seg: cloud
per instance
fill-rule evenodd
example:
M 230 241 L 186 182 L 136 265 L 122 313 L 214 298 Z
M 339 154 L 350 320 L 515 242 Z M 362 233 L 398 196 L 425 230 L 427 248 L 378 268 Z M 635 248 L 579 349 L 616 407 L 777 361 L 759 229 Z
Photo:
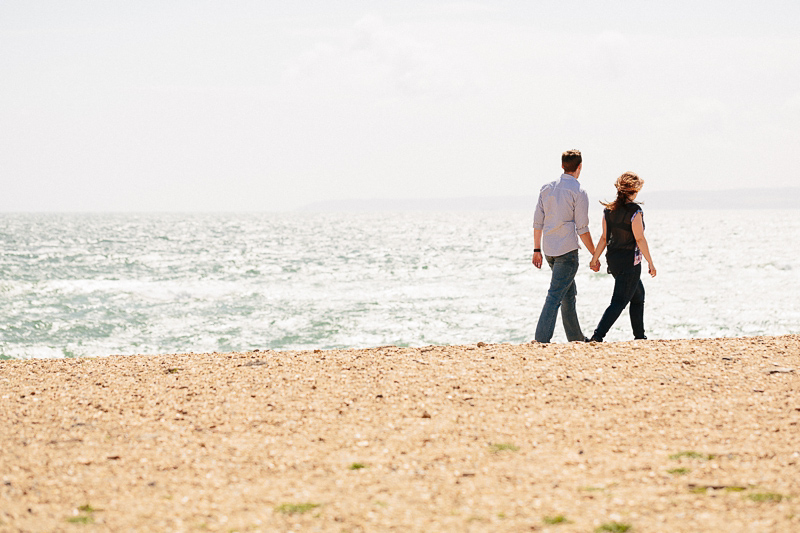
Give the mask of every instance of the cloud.
M 466 16 L 471 17 L 477 15 L 482 16 L 493 13 L 497 13 L 498 9 L 494 6 L 489 5 L 479 2 L 466 1 L 464 2 L 452 2 L 444 4 L 439 7 L 439 11 L 444 14 L 452 16 Z
M 798 93 L 791 97 L 785 102 L 784 107 L 787 111 L 794 112 L 800 112 L 800 93 Z
M 457 72 L 455 54 L 451 54 L 444 48 L 418 38 L 410 31 L 388 25 L 379 15 L 369 15 L 360 19 L 350 28 L 325 41 L 317 43 L 304 53 L 293 60 L 284 73 L 284 80 L 295 88 L 303 87 L 307 90 L 327 90 L 353 95 L 382 97 L 427 98 L 439 99 L 457 96 L 462 90 L 465 84 Z
M 590 67 L 594 74 L 602 79 L 617 79 L 626 75 L 629 69 L 630 59 L 630 45 L 628 39 L 621 33 L 614 31 L 604 31 L 594 39 L 590 49 Z
M 666 126 L 668 130 L 688 138 L 710 138 L 724 132 L 731 124 L 735 118 L 729 106 L 719 99 L 695 96 L 666 101 L 660 112 L 660 117 L 657 121 Z

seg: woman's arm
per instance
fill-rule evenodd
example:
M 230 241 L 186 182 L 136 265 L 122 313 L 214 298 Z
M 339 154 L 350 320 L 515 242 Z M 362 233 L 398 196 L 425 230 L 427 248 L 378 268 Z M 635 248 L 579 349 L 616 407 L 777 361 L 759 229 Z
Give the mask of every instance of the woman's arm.
M 657 272 L 653 262 L 651 258 L 647 241 L 644 235 L 643 217 L 641 216 L 641 212 L 637 212 L 632 221 L 632 229 L 637 245 L 647 261 L 649 266 L 649 272 L 652 277 L 655 277 Z
M 592 258 L 590 262 L 590 268 L 596 272 L 599 271 L 600 264 L 599 262 L 599 258 L 606 246 L 607 242 L 606 236 L 607 232 L 605 215 L 602 220 L 602 234 L 598 241 Z

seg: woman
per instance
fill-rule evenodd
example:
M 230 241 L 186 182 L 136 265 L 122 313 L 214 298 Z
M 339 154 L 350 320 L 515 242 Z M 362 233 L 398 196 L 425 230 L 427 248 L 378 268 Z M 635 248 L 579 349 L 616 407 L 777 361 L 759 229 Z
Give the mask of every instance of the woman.
M 601 342 L 626 306 L 630 304 L 629 310 L 634 339 L 646 339 L 643 322 L 645 291 L 641 279 L 641 265 L 642 255 L 648 261 L 650 276 L 656 277 L 656 268 L 651 258 L 647 242 L 644 236 L 643 210 L 634 201 L 644 182 L 639 176 L 632 172 L 626 172 L 616 180 L 617 198 L 611 203 L 600 202 L 605 206 L 601 235 L 590 264 L 591 269 L 599 272 L 599 257 L 607 246 L 607 257 L 608 271 L 615 279 L 614 290 L 610 304 L 604 313 L 590 341 Z

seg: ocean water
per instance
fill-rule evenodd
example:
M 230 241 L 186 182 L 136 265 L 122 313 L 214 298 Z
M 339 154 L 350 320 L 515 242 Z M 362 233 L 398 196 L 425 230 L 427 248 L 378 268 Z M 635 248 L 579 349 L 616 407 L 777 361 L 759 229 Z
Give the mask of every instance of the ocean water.
M 272 349 L 276 350 L 475 343 L 530 342 L 549 282 L 547 265 L 540 271 L 531 266 L 532 212 L 486 212 L 87 215 L 71 214 L 0 214 L 0 358 L 42 358 Z M 646 280 L 645 324 L 650 339 L 800 334 L 800 267 L 797 262 L 800 239 L 800 210 L 684 211 L 646 210 L 647 236 L 659 275 Z M 590 272 L 585 249 L 577 279 L 579 316 L 585 333 L 589 336 L 609 301 L 614 282 L 609 274 Z M 631 339 L 628 317 L 624 313 L 607 337 L 607 341 Z M 595 240 L 600 234 L 600 206 L 590 226 Z M 553 341 L 565 341 L 560 321 Z

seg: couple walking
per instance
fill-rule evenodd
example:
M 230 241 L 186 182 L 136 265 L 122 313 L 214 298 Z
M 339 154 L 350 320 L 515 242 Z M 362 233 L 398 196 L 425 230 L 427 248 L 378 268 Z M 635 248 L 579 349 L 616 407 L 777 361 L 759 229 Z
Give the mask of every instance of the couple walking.
M 601 342 L 621 313 L 628 305 L 634 338 L 646 339 L 643 320 L 645 292 L 641 279 L 641 257 L 647 260 L 651 277 L 657 275 L 644 234 L 643 210 L 634 201 L 644 181 L 632 172 L 623 173 L 616 181 L 617 196 L 614 201 L 605 204 L 601 235 L 595 248 L 589 229 L 588 196 L 578 183 L 582 166 L 581 151 L 570 150 L 562 154 L 562 167 L 564 172 L 559 179 L 543 186 L 540 192 L 534 218 L 534 251 L 532 262 L 537 268 L 541 268 L 544 257 L 552 270 L 551 284 L 536 328 L 535 337 L 536 342 L 548 343 L 552 339 L 559 307 L 568 341 L 592 341 Z M 591 338 L 586 338 L 582 332 L 576 312 L 576 285 L 574 279 L 578 269 L 579 237 L 591 254 L 590 268 L 597 273 L 600 267 L 599 258 L 605 248 L 608 272 L 616 279 L 611 300 Z

